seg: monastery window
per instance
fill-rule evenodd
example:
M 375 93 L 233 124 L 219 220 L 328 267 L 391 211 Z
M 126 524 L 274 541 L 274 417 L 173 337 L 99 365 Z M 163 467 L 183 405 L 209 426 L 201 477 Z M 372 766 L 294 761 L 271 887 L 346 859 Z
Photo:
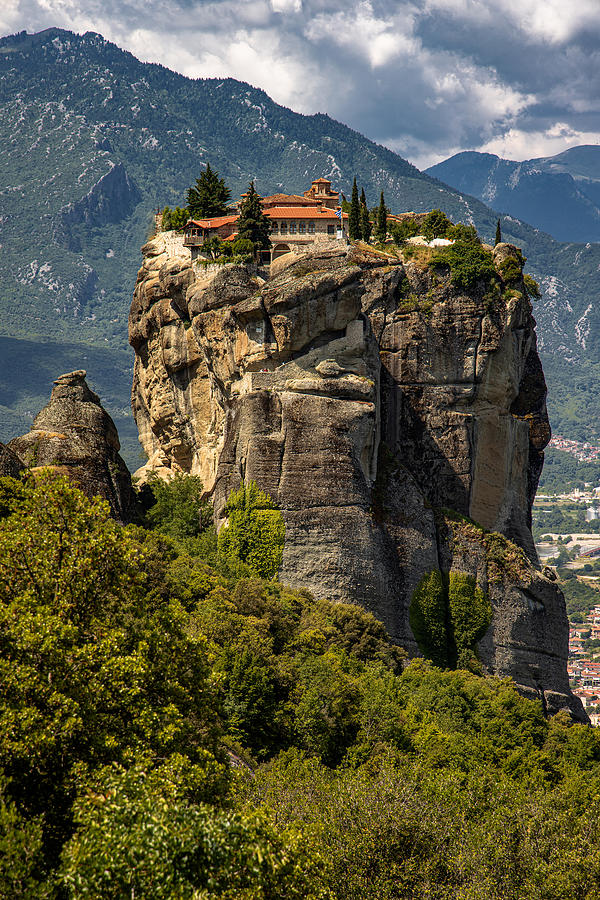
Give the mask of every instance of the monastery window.
M 282 234 L 286 234 L 287 232 L 287 224 L 286 222 L 282 222 L 280 228 L 281 235 Z
M 299 224 L 298 229 L 300 234 L 305 234 L 306 232 L 306 223 L 302 222 L 300 223 Z
M 333 225 L 328 225 L 327 228 L 327 232 L 330 236 L 331 235 L 335 234 L 335 226 Z
M 310 234 L 314 234 L 315 232 L 315 226 L 314 222 L 309 222 L 308 225 L 308 233 Z
M 271 224 L 271 230 L 273 233 L 277 233 L 278 231 L 278 222 L 276 221 L 272 221 Z
M 295 222 L 291 222 L 289 226 L 289 233 L 291 234 L 295 234 L 296 232 L 296 224 Z

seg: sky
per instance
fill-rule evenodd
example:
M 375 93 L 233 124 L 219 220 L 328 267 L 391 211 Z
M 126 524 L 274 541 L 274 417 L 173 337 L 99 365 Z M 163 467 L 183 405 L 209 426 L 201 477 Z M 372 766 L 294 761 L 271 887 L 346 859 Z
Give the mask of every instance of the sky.
M 276 101 L 302 113 L 324 112 L 399 153 L 422 169 L 462 150 L 479 150 L 518 160 L 551 155 L 578 144 L 600 144 L 600 0 L 298 0 L 0 0 L 0 35 L 59 26 L 79 32 L 96 31 L 144 61 L 157 62 L 190 77 L 234 77 L 262 88 Z

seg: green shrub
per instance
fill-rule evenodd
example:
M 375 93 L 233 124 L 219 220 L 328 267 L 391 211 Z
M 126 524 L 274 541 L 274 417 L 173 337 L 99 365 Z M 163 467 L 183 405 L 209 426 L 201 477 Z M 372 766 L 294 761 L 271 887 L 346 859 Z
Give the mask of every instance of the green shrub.
M 465 573 L 451 572 L 445 575 L 435 569 L 423 577 L 413 593 L 409 611 L 409 621 L 419 648 L 423 654 L 435 664 L 441 667 L 451 667 L 476 668 L 475 645 L 485 633 L 491 621 L 492 609 L 488 596 L 477 586 L 474 577 Z
M 528 296 L 531 298 L 536 300 L 541 298 L 541 291 L 538 283 L 530 274 L 525 274 L 523 277 Z
M 413 593 L 409 611 L 409 619 L 411 628 L 421 652 L 436 665 L 445 668 L 448 664 L 447 603 L 442 575 L 440 571 L 436 570 L 424 575 Z
M 492 614 L 492 608 L 489 598 L 477 585 L 473 576 L 457 572 L 450 572 L 448 576 L 448 599 L 449 621 L 456 650 L 457 661 L 461 660 L 461 654 L 472 652 L 475 645 L 483 636 L 490 625 Z
M 397 222 L 392 222 L 390 226 L 389 230 L 394 241 L 397 245 L 401 245 L 409 238 L 415 236 L 419 233 L 419 227 L 416 220 L 413 218 L 407 218 Z
M 168 482 L 156 477 L 148 480 L 148 487 L 155 501 L 147 513 L 148 524 L 153 528 L 176 539 L 183 539 L 198 536 L 212 524 L 212 505 L 203 499 L 203 486 L 200 477 L 179 473 Z
M 263 578 L 274 578 L 281 564 L 285 537 L 285 526 L 283 518 L 274 501 L 253 482 L 239 486 L 241 487 L 229 497 L 224 511 L 228 518 L 228 523 L 222 528 L 218 541 L 219 558 L 222 564 L 234 571 L 239 569 L 240 564 L 247 566 L 251 571 Z
M 480 242 L 479 237 L 475 228 L 473 225 L 465 225 L 461 222 L 449 227 L 446 237 L 450 239 L 464 243 L 472 243 L 479 244 Z
M 451 245 L 437 250 L 431 260 L 430 265 L 436 268 L 449 267 L 451 273 L 452 283 L 456 288 L 467 291 L 476 288 L 480 282 L 488 284 L 496 274 L 493 262 L 492 253 L 486 249 L 477 241 L 460 239 Z
M 216 235 L 205 239 L 201 247 L 201 250 L 203 254 L 213 260 L 216 260 L 223 255 L 224 247 L 224 242 Z
M 522 267 L 519 261 L 513 257 L 508 257 L 499 266 L 502 279 L 507 283 L 518 281 L 522 278 Z
M 428 213 L 423 222 L 420 231 L 427 240 L 430 241 L 436 238 L 446 238 L 453 225 L 444 212 L 438 209 L 434 209 Z
M 190 216 L 188 208 L 181 208 L 178 206 L 173 210 L 166 206 L 162 214 L 162 230 L 178 230 L 184 227 Z
M 234 242 L 232 248 L 234 255 L 239 257 L 248 263 L 254 259 L 255 249 L 253 242 L 247 238 L 240 238 Z

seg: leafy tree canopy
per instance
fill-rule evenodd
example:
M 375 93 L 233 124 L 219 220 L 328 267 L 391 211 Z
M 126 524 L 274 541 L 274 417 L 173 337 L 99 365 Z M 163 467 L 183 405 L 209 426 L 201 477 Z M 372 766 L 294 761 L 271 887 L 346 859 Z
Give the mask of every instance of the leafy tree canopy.
M 269 578 L 275 576 L 281 564 L 285 535 L 285 527 L 283 517 L 270 497 L 252 481 L 247 484 L 242 484 L 238 490 L 230 496 L 224 511 L 228 519 L 219 536 L 219 555 L 228 564 L 234 566 L 242 564 L 261 577 Z
M 189 778 L 185 759 L 175 758 L 167 763 L 154 768 L 141 761 L 126 769 L 114 765 L 100 770 L 79 797 L 74 808 L 77 831 L 64 850 L 60 879 L 71 895 L 80 898 L 115 900 L 133 897 L 143 900 L 195 900 L 200 897 L 212 900 L 250 900 L 264 897 L 273 900 L 326 900 L 332 896 L 322 884 L 322 874 L 327 862 L 309 849 L 298 828 L 277 829 L 264 815 L 215 810 L 206 804 L 191 802 L 186 790 Z
M 0 484 L 0 896 L 23 898 L 206 898 L 361 900 L 420 898 L 592 900 L 600 875 L 600 734 L 560 714 L 548 722 L 540 703 L 520 697 L 511 681 L 481 677 L 463 668 L 441 670 L 423 659 L 407 663 L 378 620 L 357 606 L 333 603 L 253 575 L 239 553 L 272 546 L 257 559 L 271 559 L 283 540 L 274 504 L 255 487 L 230 497 L 229 516 L 240 513 L 233 566 L 227 553 L 213 566 L 197 536 L 172 538 L 170 519 L 177 534 L 197 482 L 178 483 L 152 530 L 112 523 L 103 500 L 90 502 L 64 480 L 43 472 L 26 481 Z M 421 587 L 435 601 L 421 606 L 423 628 L 433 635 L 437 610 L 449 663 L 463 665 L 462 650 L 471 651 L 489 617 L 489 601 L 469 575 L 434 573 Z
M 63 478 L 43 471 L 26 484 L 20 508 L 0 522 L 0 630 L 3 636 L 0 663 L 0 766 L 8 778 L 11 797 L 31 816 L 44 815 L 45 852 L 51 857 L 69 829 L 68 811 L 74 786 L 85 769 L 114 760 L 123 762 L 140 749 L 160 757 L 183 750 L 191 759 L 202 764 L 215 749 L 216 707 L 208 681 L 208 665 L 203 641 L 190 642 L 183 631 L 180 604 L 153 593 L 152 576 L 156 571 L 153 546 L 138 541 L 134 529 L 123 529 L 110 519 L 108 503 L 99 499 L 90 502 Z
M 188 207 L 182 208 L 178 206 L 173 210 L 166 206 L 162 214 L 162 227 L 164 231 L 181 229 L 184 227 L 190 216 L 190 211 Z

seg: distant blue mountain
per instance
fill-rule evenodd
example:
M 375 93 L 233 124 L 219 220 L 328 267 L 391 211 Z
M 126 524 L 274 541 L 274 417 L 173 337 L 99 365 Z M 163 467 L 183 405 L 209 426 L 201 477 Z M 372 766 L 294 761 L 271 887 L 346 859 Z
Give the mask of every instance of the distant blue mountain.
M 533 159 L 517 162 L 500 158 L 492 154 L 473 152 L 460 153 L 426 170 L 431 175 L 464 192 L 472 195 L 500 211 L 514 216 L 550 234 L 558 240 L 570 242 L 600 242 L 600 146 L 578 146 L 552 157 Z

